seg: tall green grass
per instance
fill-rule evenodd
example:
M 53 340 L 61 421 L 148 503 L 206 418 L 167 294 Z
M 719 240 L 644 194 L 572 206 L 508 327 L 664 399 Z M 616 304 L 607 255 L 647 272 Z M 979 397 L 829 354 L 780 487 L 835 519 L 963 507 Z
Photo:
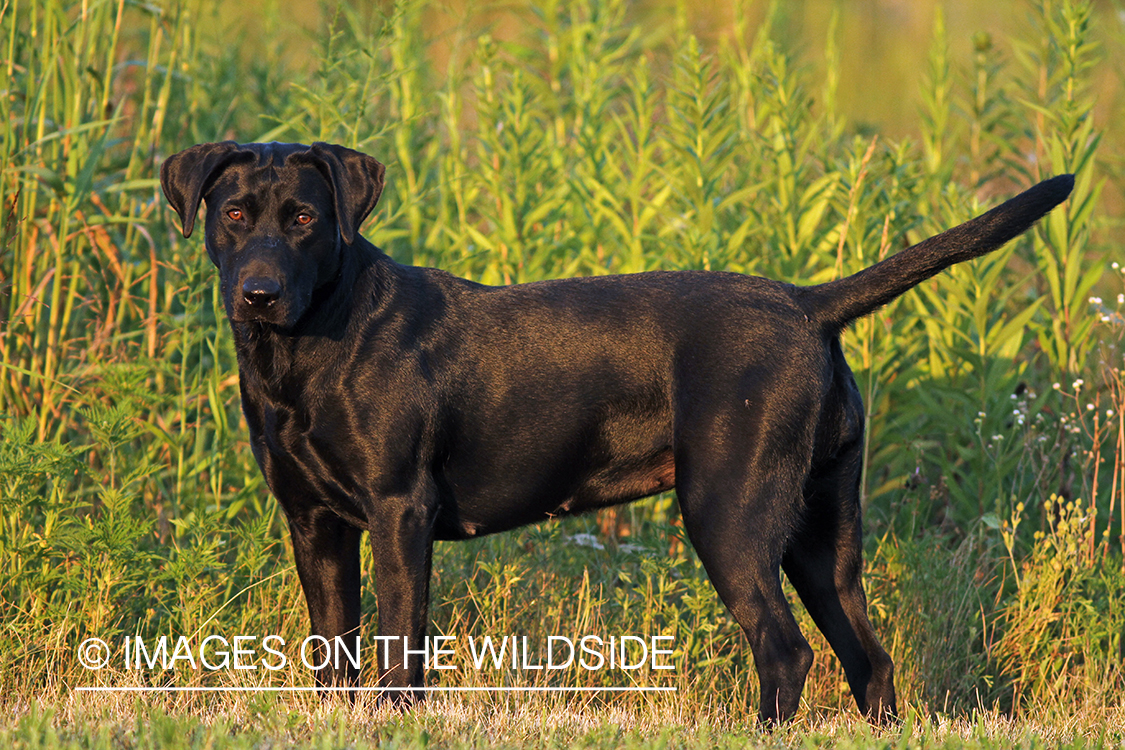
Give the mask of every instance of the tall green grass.
M 1120 137 L 1095 116 L 1091 77 L 1119 60 L 1124 38 L 1113 18 L 1079 0 L 1016 3 L 1012 37 L 977 36 L 971 57 L 954 56 L 944 18 L 936 16 L 915 134 L 900 141 L 847 122 L 837 103 L 841 41 L 833 20 L 819 78 L 782 32 L 784 3 L 770 4 L 763 23 L 752 28 L 750 8 L 736 3 L 731 34 L 718 43 L 696 37 L 681 5 L 665 27 L 639 26 L 623 1 L 538 2 L 516 9 L 522 31 L 513 37 L 488 27 L 485 9 L 439 39 L 429 38 L 423 4 L 403 2 L 375 11 L 360 2 L 325 13 L 306 67 L 277 42 L 280 9 L 260 14 L 262 42 L 219 31 L 217 3 L 143 4 L 14 0 L 0 9 L 8 86 L 0 97 L 0 357 L 0 680 L 16 700 L 60 694 L 95 678 L 76 662 L 75 647 L 90 634 L 113 641 L 126 634 L 279 633 L 298 641 L 308 626 L 281 519 L 250 456 L 240 412 L 233 349 L 199 233 L 184 241 L 154 178 L 163 157 L 208 139 L 331 141 L 368 151 L 388 165 L 388 188 L 365 233 L 399 261 L 433 265 L 488 283 L 663 269 L 731 270 L 808 284 L 840 277 L 980 212 L 1040 178 L 1068 170 L 1078 176 L 1074 196 L 1027 236 L 992 256 L 957 267 L 855 325 L 843 338 L 869 409 L 864 493 L 872 613 L 897 662 L 901 695 L 924 713 L 994 708 L 1017 715 L 1102 716 L 1121 701 L 1125 463 L 1122 334 L 1120 225 L 1107 218 L 1108 192 L 1121 190 Z M 432 612 L 437 632 L 545 635 L 577 631 L 667 633 L 677 637 L 679 699 L 701 710 L 743 712 L 756 696 L 750 652 L 675 526 L 670 495 L 621 511 L 631 537 L 583 547 L 573 537 L 599 531 L 593 519 L 578 519 L 437 549 Z M 828 712 L 850 704 L 840 667 L 801 613 L 818 654 L 805 700 Z M 171 675 L 176 684 L 207 682 L 196 673 Z M 138 680 L 137 674 L 101 673 L 106 682 Z M 276 681 L 307 682 L 307 675 L 285 672 Z

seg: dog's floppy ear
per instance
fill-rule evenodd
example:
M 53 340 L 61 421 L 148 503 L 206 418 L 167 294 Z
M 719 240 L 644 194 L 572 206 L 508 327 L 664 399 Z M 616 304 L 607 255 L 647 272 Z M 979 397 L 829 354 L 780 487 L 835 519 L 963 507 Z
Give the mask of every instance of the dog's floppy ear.
M 331 183 L 340 235 L 349 246 L 354 240 L 363 221 L 374 208 L 383 192 L 385 167 L 373 158 L 362 153 L 345 147 L 319 142 L 315 142 L 309 152 L 327 168 L 326 176 Z
M 239 144 L 233 141 L 196 145 L 171 156 L 163 162 L 160 172 L 161 186 L 167 199 L 180 218 L 184 237 L 190 237 L 201 199 L 219 172 L 233 160 L 240 151 Z

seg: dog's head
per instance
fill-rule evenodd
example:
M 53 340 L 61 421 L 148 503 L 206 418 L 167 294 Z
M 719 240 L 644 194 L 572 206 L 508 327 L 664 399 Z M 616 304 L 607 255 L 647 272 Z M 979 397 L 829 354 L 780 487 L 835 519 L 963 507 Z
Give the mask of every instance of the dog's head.
M 326 144 L 241 144 L 231 141 L 197 145 L 169 157 L 160 168 L 163 192 L 181 220 L 185 238 L 191 235 L 201 199 L 206 203 L 205 245 L 210 258 L 219 269 L 225 308 L 233 321 L 258 321 L 290 329 L 306 311 L 317 289 L 336 280 L 345 248 L 355 241 L 361 224 L 379 200 L 384 184 L 384 167 L 373 158 L 344 147 Z

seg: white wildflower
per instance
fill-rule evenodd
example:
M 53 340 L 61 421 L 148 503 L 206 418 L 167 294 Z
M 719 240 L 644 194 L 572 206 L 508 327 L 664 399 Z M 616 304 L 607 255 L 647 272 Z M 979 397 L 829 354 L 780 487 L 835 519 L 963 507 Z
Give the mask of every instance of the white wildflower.
M 600 543 L 594 535 L 587 533 L 579 533 L 572 536 L 569 540 L 575 545 L 588 547 L 599 550 L 604 549 L 604 545 Z

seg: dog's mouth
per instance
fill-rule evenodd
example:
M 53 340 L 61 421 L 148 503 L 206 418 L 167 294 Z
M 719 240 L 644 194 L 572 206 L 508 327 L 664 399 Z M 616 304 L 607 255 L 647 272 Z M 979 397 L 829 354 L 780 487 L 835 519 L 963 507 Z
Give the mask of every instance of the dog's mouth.
M 249 310 L 243 305 L 238 305 L 231 317 L 232 321 L 243 323 L 256 323 L 272 327 L 283 329 L 291 327 L 288 321 L 288 316 L 281 309 L 260 311 L 254 309 Z
M 233 321 L 243 323 L 257 323 L 266 326 L 283 330 L 292 328 L 296 321 L 296 316 L 292 315 L 290 306 L 279 301 L 263 308 L 253 307 L 240 301 L 235 304 L 230 316 Z

